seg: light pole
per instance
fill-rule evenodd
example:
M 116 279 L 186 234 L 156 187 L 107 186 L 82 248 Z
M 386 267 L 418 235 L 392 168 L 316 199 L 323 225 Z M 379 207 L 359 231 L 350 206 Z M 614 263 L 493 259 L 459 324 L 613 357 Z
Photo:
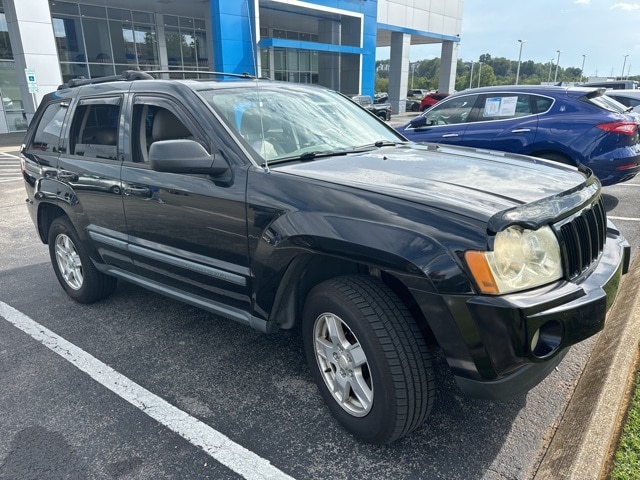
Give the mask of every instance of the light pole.
M 582 82 L 584 75 L 584 67 L 586 58 L 586 54 L 583 54 L 583 60 L 581 70 L 581 74 L 580 81 Z
M 624 71 L 626 64 L 627 57 L 629 56 L 628 54 L 626 55 L 624 55 L 624 60 L 622 70 L 621 79 L 625 78 L 624 77 Z
M 470 77 L 469 88 L 472 88 L 473 70 L 474 68 L 474 61 L 472 61 L 471 64 Z
M 558 82 L 557 81 L 558 72 L 559 64 L 559 60 L 561 52 L 560 50 L 557 50 L 557 59 L 555 72 L 554 79 L 554 83 Z
M 478 75 L 478 82 L 477 87 L 479 88 L 480 86 L 481 78 L 482 62 L 479 62 Z
M 415 71 L 416 65 L 420 62 L 412 62 L 411 64 L 410 62 L 411 72 L 411 89 L 415 88 L 414 87 L 414 81 Z
M 520 68 L 521 64 L 521 59 L 523 44 L 527 41 L 525 40 L 518 39 L 519 44 L 520 42 L 519 56 L 517 69 L 516 80 L 515 84 L 518 85 L 519 81 Z

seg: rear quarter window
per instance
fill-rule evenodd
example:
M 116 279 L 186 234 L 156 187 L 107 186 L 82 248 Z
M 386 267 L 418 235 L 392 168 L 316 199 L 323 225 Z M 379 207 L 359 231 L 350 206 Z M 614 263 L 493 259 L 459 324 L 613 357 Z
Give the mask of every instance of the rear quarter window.
M 36 150 L 46 152 L 57 152 L 58 150 L 63 123 L 67 110 L 67 105 L 60 102 L 48 105 L 38 123 L 32 142 L 29 147 L 29 150 Z

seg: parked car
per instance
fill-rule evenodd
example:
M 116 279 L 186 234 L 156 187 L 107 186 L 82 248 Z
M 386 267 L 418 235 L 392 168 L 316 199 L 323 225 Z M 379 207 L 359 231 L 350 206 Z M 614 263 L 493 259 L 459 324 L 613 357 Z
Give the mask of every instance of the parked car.
M 429 93 L 429 91 L 424 89 L 409 89 L 407 93 L 407 97 L 416 98 L 421 99 Z
M 406 99 L 405 107 L 405 111 L 409 111 L 418 112 L 420 103 L 418 100 L 410 99 Z M 374 103 L 381 104 L 388 103 L 388 94 L 384 93 L 380 93 L 375 95 L 374 99 Z
M 635 112 L 640 113 L 640 90 L 622 89 L 618 90 L 607 90 L 605 93 L 607 96 L 619 102 Z
M 351 97 L 351 100 L 371 112 L 375 115 L 383 120 L 390 120 L 392 111 L 392 106 L 388 103 L 379 103 L 372 100 L 370 96 L 366 95 L 357 95 Z
M 55 275 L 68 296 L 84 304 L 112 295 L 121 279 L 268 333 L 298 327 L 313 378 L 330 411 L 350 433 L 367 442 L 390 443 L 420 426 L 433 406 L 436 389 L 429 346 L 439 346 L 461 390 L 472 396 L 495 400 L 525 393 L 555 369 L 571 346 L 599 332 L 629 261 L 630 246 L 608 219 L 600 185 L 591 172 L 525 156 L 491 153 L 462 147 L 423 145 L 408 142 L 387 124 L 335 92 L 312 86 L 239 77 L 231 81 L 161 80 L 139 71 L 112 77 L 71 81 L 44 97 L 28 129 L 20 154 L 28 207 L 39 237 L 48 247 Z M 77 188 L 80 177 L 118 188 Z M 254 374 L 283 379 L 272 367 Z M 301 414 L 290 395 L 292 417 Z M 241 351 L 230 362 L 246 361 Z
M 450 94 L 433 92 L 425 96 L 420 102 L 419 107 L 420 111 L 423 111 L 430 107 L 434 105 L 448 96 Z
M 611 89 L 615 90 L 634 89 L 638 89 L 638 81 L 632 80 L 606 80 L 604 81 L 600 81 L 588 82 L 581 85 L 581 86 L 586 87 L 591 87 Z
M 636 117 L 625 114 L 626 107 L 604 95 L 606 90 L 595 88 L 540 86 L 501 86 L 466 90 L 452 95 L 424 112 L 398 131 L 413 141 L 453 144 L 536 156 L 575 166 L 585 166 L 592 170 L 605 186 L 629 180 L 640 171 L 640 141 Z

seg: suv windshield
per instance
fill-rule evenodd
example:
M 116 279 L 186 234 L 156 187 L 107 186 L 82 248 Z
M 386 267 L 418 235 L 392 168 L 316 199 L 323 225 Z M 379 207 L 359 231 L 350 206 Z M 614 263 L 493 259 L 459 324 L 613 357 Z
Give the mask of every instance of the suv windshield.
M 331 153 L 342 153 L 384 142 L 401 142 L 405 140 L 374 117 L 346 98 L 330 90 L 301 88 L 279 85 L 275 86 L 259 86 L 254 89 L 233 87 L 199 90 L 199 94 L 218 112 L 232 130 L 264 159 L 270 161 L 295 158 L 311 153 L 315 156 Z

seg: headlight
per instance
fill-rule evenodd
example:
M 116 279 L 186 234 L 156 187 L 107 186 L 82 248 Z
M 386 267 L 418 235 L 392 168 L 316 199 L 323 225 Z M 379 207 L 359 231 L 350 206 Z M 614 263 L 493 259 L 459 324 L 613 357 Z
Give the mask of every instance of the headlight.
M 531 230 L 516 226 L 512 226 L 496 234 L 493 251 L 486 252 L 470 251 L 465 252 L 465 259 L 476 282 L 482 293 L 493 294 L 501 294 L 523 290 L 546 284 L 561 278 L 563 274 L 559 246 L 556 237 L 550 227 L 546 226 L 536 230 Z

